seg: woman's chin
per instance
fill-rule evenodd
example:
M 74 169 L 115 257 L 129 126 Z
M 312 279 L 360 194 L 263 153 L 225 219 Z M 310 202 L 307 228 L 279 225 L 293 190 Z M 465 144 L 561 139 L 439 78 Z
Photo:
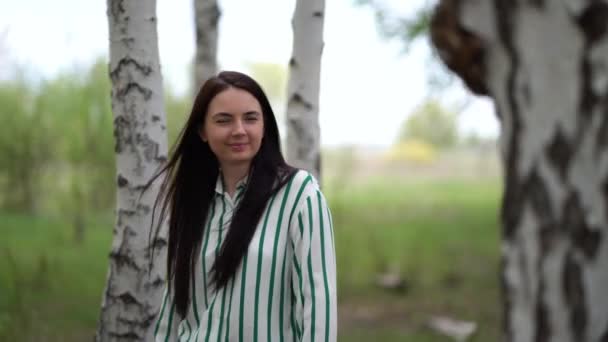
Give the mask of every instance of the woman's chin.
M 248 155 L 233 155 L 226 158 L 223 161 L 224 164 L 231 165 L 239 166 L 245 164 L 250 164 L 253 159 L 253 157 Z

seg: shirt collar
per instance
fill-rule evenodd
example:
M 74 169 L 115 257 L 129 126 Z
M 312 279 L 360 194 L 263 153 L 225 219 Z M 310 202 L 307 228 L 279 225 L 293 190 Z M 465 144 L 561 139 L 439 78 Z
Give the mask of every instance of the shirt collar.
M 215 189 L 216 193 L 217 193 L 221 195 L 224 193 L 224 189 L 223 180 L 221 172 L 220 172 L 217 179 Z M 241 190 L 243 188 L 247 186 L 248 182 L 248 176 L 246 176 L 237 182 L 236 187 L 237 192 Z

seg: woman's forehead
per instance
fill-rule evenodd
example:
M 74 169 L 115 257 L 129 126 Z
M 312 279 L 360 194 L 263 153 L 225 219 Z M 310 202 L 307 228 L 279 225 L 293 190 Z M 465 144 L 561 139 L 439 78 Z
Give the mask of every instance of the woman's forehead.
M 259 102 L 252 94 L 245 90 L 231 87 L 217 94 L 211 101 L 209 105 L 209 111 L 213 112 L 217 110 L 226 111 L 232 110 L 236 112 L 256 110 L 254 111 L 260 111 L 261 107 Z

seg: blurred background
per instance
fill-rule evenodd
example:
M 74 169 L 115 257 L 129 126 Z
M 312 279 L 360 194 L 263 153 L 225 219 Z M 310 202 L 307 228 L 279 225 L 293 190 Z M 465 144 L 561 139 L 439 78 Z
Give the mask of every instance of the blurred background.
M 436 329 L 438 320 L 452 325 L 460 321 L 474 325 L 473 342 L 498 340 L 500 326 L 498 269 L 499 247 L 498 207 L 502 188 L 497 144 L 498 126 L 490 100 L 471 97 L 441 66 L 431 52 L 424 30 L 424 12 L 434 1 L 379 1 L 327 0 L 321 78 L 320 111 L 323 186 L 333 213 L 338 267 L 340 341 L 452 341 Z M 105 1 L 25 0 L 3 3 L 0 15 L 0 260 L 0 341 L 91 341 L 97 323 L 114 224 L 115 174 L 113 130 L 108 71 L 108 33 Z M 284 118 L 288 60 L 291 52 L 291 18 L 294 8 L 294 0 L 219 0 L 222 13 L 219 28 L 218 62 L 221 69 L 245 71 L 261 82 L 270 97 L 281 126 Z M 193 6 L 190 0 L 157 0 L 159 43 L 170 145 L 189 114 L 194 50 Z M 401 20 L 420 21 L 422 29 L 413 35 L 391 29 L 391 23 Z

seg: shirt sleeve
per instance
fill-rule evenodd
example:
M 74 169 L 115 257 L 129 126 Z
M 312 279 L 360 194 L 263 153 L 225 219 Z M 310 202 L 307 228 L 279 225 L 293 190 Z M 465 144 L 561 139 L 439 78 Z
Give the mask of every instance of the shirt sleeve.
M 154 330 L 154 341 L 158 342 L 175 341 L 177 336 L 178 321 L 172 296 L 168 292 L 168 288 L 166 285 L 162 298 L 159 314 L 158 314 Z
M 337 338 L 337 300 L 335 252 L 333 236 L 333 227 L 330 210 L 321 191 L 315 186 L 302 201 L 290 227 L 290 235 L 294 253 L 292 264 L 292 298 L 294 309 L 294 313 L 291 324 L 298 341 L 318 341 L 335 342 Z

